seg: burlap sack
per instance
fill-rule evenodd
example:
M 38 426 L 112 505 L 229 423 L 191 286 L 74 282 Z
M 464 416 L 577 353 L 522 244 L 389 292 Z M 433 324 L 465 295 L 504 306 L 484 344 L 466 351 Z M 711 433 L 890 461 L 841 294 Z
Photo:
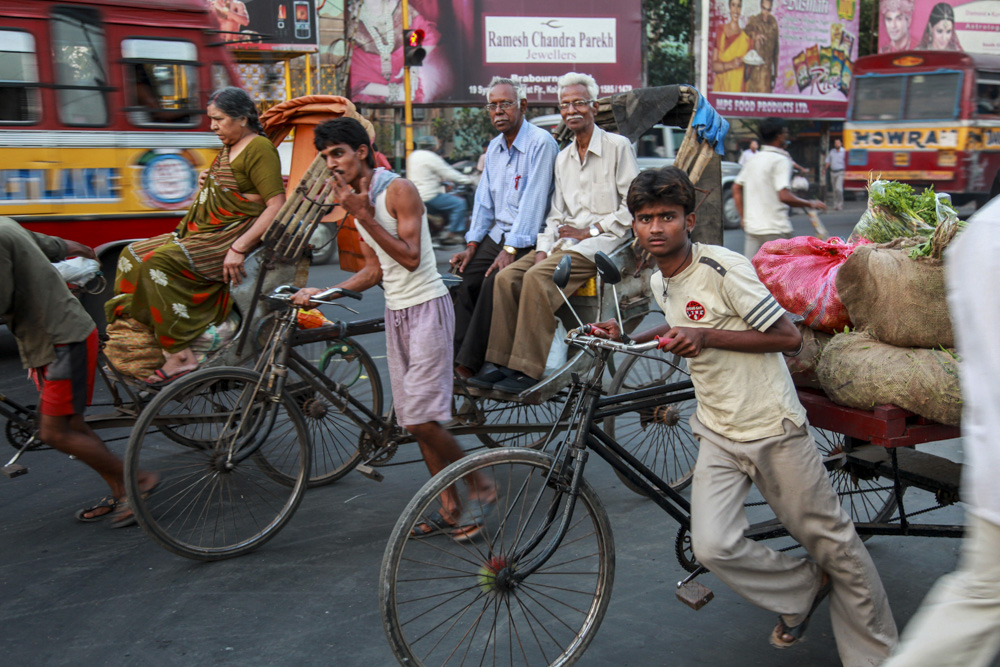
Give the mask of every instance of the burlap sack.
M 799 353 L 793 357 L 785 356 L 785 360 L 795 385 L 800 387 L 821 388 L 821 385 L 816 375 L 815 370 L 820 360 L 824 347 L 834 336 L 813 329 L 799 321 L 796 325 L 802 336 L 803 344 Z
M 946 424 L 958 425 L 961 417 L 961 398 L 958 371 L 958 360 L 949 350 L 902 348 L 879 342 L 864 331 L 835 335 L 824 348 L 816 372 L 826 394 L 836 403 L 850 407 L 869 409 L 879 405 L 893 404 L 926 418 Z
M 934 348 L 942 346 L 948 348 L 954 347 L 954 337 L 946 301 L 943 264 L 940 260 L 923 257 L 915 260 L 910 258 L 907 249 L 895 242 L 890 244 L 857 247 L 840 268 L 836 278 L 837 291 L 856 329 L 870 331 L 879 341 L 901 347 Z
M 124 375 L 143 380 L 152 375 L 155 370 L 163 366 L 165 358 L 152 330 L 130 318 L 119 318 L 107 326 L 106 334 L 109 338 L 105 345 L 104 353 L 113 366 Z

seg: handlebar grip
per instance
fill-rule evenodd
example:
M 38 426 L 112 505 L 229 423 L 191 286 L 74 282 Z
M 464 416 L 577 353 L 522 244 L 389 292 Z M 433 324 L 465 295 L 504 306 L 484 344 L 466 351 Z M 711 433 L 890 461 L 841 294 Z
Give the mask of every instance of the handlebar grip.
M 656 336 L 655 339 L 657 342 L 657 349 L 662 349 L 673 342 L 675 338 L 667 338 Z
M 583 333 L 587 335 L 592 335 L 596 332 L 600 332 L 606 335 L 610 336 L 610 333 L 606 330 L 595 325 L 591 324 L 585 324 L 582 329 Z
M 362 300 L 363 296 L 361 293 L 351 290 L 344 289 L 340 289 L 340 295 L 357 300 Z

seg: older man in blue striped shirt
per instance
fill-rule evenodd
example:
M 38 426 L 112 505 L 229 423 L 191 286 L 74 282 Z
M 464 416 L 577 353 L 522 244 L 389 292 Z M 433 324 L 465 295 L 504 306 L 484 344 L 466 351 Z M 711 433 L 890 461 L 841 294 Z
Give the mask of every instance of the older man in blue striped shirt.
M 487 96 L 491 123 L 501 133 L 491 141 L 486 152 L 486 167 L 477 189 L 470 228 L 466 235 L 467 248 L 453 256 L 449 263 L 464 277 L 455 301 L 455 348 L 459 374 L 467 378 L 482 365 L 488 341 L 492 314 L 493 276 L 532 249 L 548 212 L 553 186 L 554 163 L 559 151 L 557 143 L 548 132 L 524 120 L 527 107 L 526 94 L 522 85 L 510 79 L 495 77 L 490 83 Z

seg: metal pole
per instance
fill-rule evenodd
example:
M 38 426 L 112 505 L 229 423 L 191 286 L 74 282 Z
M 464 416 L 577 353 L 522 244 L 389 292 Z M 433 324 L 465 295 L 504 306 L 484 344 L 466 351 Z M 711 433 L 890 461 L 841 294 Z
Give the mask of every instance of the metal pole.
M 410 70 L 405 65 L 405 55 L 404 58 L 404 115 L 405 137 L 405 155 L 408 156 L 413 151 L 413 129 L 412 125 L 413 121 L 412 115 Z M 402 18 L 402 29 L 404 32 L 409 29 L 408 6 L 408 0 L 401 0 Z M 405 52 L 406 46 L 404 43 L 403 47 Z

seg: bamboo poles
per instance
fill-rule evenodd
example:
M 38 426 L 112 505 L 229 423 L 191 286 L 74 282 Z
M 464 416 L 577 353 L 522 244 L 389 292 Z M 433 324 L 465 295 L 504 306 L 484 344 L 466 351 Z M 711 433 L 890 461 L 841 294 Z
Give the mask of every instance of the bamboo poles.
M 329 179 L 330 173 L 322 156 L 317 156 L 304 174 L 298 186 L 279 211 L 275 219 L 262 236 L 262 243 L 272 251 L 276 256 L 292 262 L 300 257 L 320 220 L 336 202 L 332 199 L 333 187 Z

